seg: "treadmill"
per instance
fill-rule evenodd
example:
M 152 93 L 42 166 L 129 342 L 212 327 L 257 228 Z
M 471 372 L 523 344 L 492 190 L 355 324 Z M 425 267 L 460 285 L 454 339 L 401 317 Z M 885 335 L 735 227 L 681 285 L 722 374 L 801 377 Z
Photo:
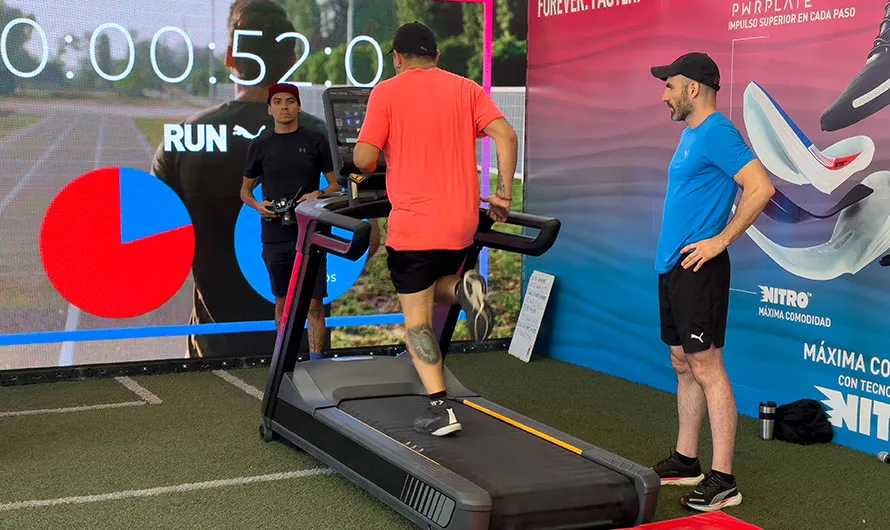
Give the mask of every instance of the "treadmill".
M 268 442 L 279 437 L 296 445 L 424 529 L 598 529 L 631 527 L 653 521 L 660 484 L 658 476 L 651 470 L 498 405 L 465 387 L 446 366 L 445 375 L 448 398 L 464 428 L 460 433 L 442 438 L 414 433 L 412 423 L 429 402 L 408 354 L 343 356 L 311 361 L 299 349 L 318 268 L 324 252 L 357 261 L 369 248 L 370 229 L 368 220 L 387 216 L 391 208 L 385 192 L 385 174 L 360 177 L 351 164 L 351 151 L 358 133 L 354 118 L 362 119 L 370 89 L 351 87 L 330 87 L 323 96 L 335 167 L 351 181 L 346 192 L 301 203 L 295 211 L 299 226 L 298 252 L 272 359 L 262 406 L 261 437 Z M 474 267 L 482 246 L 537 256 L 549 250 L 561 226 L 558 220 L 513 212 L 507 223 L 538 231 L 534 237 L 497 231 L 483 209 L 473 251 L 463 267 Z M 436 307 L 434 326 L 444 356 L 448 350 L 460 307 Z M 331 233 L 334 226 L 352 235 L 344 238 Z

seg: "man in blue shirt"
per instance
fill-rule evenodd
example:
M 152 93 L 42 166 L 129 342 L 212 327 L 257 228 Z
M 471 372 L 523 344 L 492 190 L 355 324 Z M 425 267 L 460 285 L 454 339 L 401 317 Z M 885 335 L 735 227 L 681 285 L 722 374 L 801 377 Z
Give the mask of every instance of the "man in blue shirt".
M 680 57 L 673 64 L 651 68 L 652 74 L 667 83 L 662 99 L 670 111 L 672 120 L 687 123 L 670 165 L 661 236 L 658 243 L 656 270 L 659 274 L 659 299 L 662 340 L 670 347 L 672 363 L 678 378 L 679 433 L 675 452 L 653 467 L 664 484 L 697 486 L 692 492 L 681 499 L 681 504 L 702 511 L 710 511 L 742 503 L 732 469 L 737 420 L 736 404 L 722 357 L 729 302 L 730 262 L 727 248 L 752 225 L 775 192 L 769 177 L 732 122 L 716 110 L 716 96 L 720 86 L 719 68 L 706 54 L 692 53 Z M 710 419 L 714 453 L 711 471 L 703 476 L 697 455 L 700 431 L 706 411 Z M 739 186 L 743 190 L 735 214 L 730 218 Z

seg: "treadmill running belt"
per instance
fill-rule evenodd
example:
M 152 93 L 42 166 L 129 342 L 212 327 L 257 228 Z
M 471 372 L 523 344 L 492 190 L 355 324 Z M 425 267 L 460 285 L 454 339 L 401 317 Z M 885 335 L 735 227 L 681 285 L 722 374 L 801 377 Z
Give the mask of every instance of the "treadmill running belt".
M 602 524 L 632 524 L 639 510 L 639 500 L 632 480 L 628 477 L 459 402 L 452 402 L 463 431 L 448 437 L 435 437 L 416 433 L 412 426 L 414 418 L 423 413 L 429 401 L 425 396 L 401 396 L 397 397 L 351 400 L 340 402 L 340 410 L 371 426 L 487 490 L 492 499 L 492 528 L 516 527 L 529 528 L 557 528 L 582 521 L 598 521 Z

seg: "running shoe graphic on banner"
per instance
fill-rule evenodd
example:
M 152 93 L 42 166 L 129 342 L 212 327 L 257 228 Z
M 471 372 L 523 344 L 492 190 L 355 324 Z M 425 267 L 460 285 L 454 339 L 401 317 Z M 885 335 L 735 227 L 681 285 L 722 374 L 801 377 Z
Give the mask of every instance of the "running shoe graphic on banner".
M 881 22 L 878 35 L 863 67 L 831 106 L 825 110 L 821 117 L 821 127 L 823 131 L 836 131 L 857 123 L 890 105 L 890 1 L 885 5 L 885 15 Z

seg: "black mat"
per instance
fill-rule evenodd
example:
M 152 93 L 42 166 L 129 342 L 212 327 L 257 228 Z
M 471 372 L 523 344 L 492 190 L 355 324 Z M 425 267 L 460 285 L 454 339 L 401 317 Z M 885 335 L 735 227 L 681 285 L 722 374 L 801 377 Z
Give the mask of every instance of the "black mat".
M 396 397 L 345 401 L 339 406 L 342 411 L 377 429 L 473 482 L 488 491 L 493 500 L 493 517 L 506 527 L 545 528 L 580 520 L 599 520 L 624 519 L 632 521 L 638 509 L 638 500 L 631 479 L 556 445 L 462 404 L 453 402 L 455 412 L 464 429 L 459 434 L 446 437 L 436 437 L 415 433 L 412 427 L 413 419 L 423 412 L 429 400 L 421 395 Z M 534 524 L 532 520 L 540 520 L 542 526 Z

